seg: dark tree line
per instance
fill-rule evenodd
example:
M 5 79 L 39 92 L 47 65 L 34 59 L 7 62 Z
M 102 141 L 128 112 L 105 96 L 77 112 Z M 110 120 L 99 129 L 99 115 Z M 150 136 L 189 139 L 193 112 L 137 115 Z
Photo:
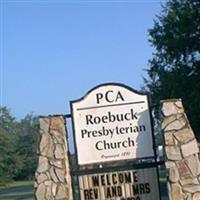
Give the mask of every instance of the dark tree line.
M 178 98 L 182 98 L 184 105 L 192 127 L 199 141 L 200 141 L 200 0 L 169 0 L 166 4 L 162 6 L 162 10 L 154 22 L 154 26 L 149 30 L 150 42 L 155 50 L 152 58 L 149 62 L 149 69 L 147 70 L 148 76 L 145 80 L 146 89 L 150 92 L 154 104 L 158 105 L 161 99 Z M 155 112 L 158 118 L 158 107 L 157 105 Z
M 37 147 L 39 135 L 39 131 L 38 118 L 30 114 L 26 115 L 26 117 L 20 121 L 17 121 L 11 114 L 9 110 L 5 107 L 0 107 L 0 182 L 4 183 L 5 182 L 14 180 L 33 179 L 34 175 L 37 165 Z

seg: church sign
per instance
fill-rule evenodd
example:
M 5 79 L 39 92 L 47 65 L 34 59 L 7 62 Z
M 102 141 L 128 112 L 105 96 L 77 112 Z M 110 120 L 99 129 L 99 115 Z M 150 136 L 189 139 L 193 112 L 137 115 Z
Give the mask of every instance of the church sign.
M 159 195 L 158 182 L 156 178 L 157 174 L 155 166 L 151 168 L 132 170 L 122 171 L 96 174 L 79 176 L 79 180 L 80 194 L 81 200 L 91 200 L 95 199 L 108 200 L 150 200 L 154 199 L 156 200 L 160 199 Z
M 154 155 L 152 137 L 152 131 L 150 114 L 148 102 L 148 97 L 146 94 L 140 93 L 128 87 L 121 84 L 103 84 L 94 88 L 90 91 L 81 99 L 71 102 L 72 117 L 75 139 L 76 148 L 78 159 L 78 165 L 84 165 L 98 163 L 132 159 L 139 158 L 153 157 Z

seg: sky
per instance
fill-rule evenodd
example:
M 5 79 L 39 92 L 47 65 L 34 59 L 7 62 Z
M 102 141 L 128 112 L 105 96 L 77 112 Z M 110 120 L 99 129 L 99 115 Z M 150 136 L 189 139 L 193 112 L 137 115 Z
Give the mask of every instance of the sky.
M 143 84 L 143 78 L 146 74 L 145 69 L 148 69 L 148 60 L 152 58 L 153 49 L 148 41 L 148 29 L 153 27 L 153 21 L 161 11 L 161 2 L 164 3 L 165 1 L 158 0 L 102 1 L 89 0 L 85 1 L 60 0 L 54 1 L 35 0 L 30 1 L 26 0 L 15 1 L 5 0 L 0 0 L 1 4 L 1 22 L 0 41 L 1 45 L 0 60 L 0 84 L 1 106 L 6 106 L 17 119 L 22 119 L 26 114 L 31 113 L 35 115 L 64 114 L 69 114 L 70 110 L 68 101 L 78 99 L 86 94 L 86 92 L 97 85 L 110 82 L 122 83 L 135 89 L 139 90 Z

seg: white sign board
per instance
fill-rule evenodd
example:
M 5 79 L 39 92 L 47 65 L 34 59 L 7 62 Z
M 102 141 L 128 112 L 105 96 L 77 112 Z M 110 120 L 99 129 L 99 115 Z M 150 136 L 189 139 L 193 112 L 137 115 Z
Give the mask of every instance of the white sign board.
M 148 99 L 146 94 L 141 94 L 121 84 L 104 84 L 106 85 L 101 85 L 93 89 L 83 98 L 79 100 L 71 102 L 72 115 L 78 160 L 78 165 L 84 165 L 88 164 L 123 160 L 148 157 L 154 156 L 152 141 L 152 134 L 150 114 L 148 104 Z
M 160 199 L 158 181 L 156 168 L 147 168 L 145 169 L 131 170 L 115 172 L 103 173 L 88 175 L 79 176 L 79 180 L 80 194 L 81 200 L 92 200 L 92 199 L 111 200 L 156 200 Z

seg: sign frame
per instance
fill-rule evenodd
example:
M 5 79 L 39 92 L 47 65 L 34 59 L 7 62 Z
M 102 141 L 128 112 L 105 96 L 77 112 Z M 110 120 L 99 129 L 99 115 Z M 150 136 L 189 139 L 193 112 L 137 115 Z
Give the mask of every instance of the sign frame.
M 126 85 L 121 83 L 116 83 L 112 82 L 110 83 L 106 83 L 100 84 L 96 86 L 91 89 L 84 95 L 78 99 L 70 101 L 70 107 L 72 123 L 73 141 L 74 145 L 76 162 L 77 166 L 79 167 L 81 166 L 78 161 L 78 146 L 76 141 L 75 124 L 74 119 L 74 115 L 73 104 L 79 102 L 83 101 L 90 93 L 99 88 L 105 86 L 118 86 L 126 89 L 129 90 L 129 91 L 139 95 L 143 95 L 146 96 L 147 99 L 148 113 L 150 120 L 151 133 L 152 146 L 153 156 L 149 157 L 142 157 L 138 159 L 130 159 L 126 160 L 126 159 L 123 161 L 137 160 L 149 158 L 155 159 L 153 160 L 156 161 L 156 151 L 155 138 L 153 126 L 153 121 L 151 112 L 150 99 L 150 95 L 147 93 L 140 92 Z M 90 164 L 85 164 L 87 165 L 102 164 L 101 162 L 95 163 L 97 162 Z M 113 161 L 109 161 L 104 163 L 103 164 L 114 162 Z M 118 161 L 116 160 L 115 160 L 116 162 Z

